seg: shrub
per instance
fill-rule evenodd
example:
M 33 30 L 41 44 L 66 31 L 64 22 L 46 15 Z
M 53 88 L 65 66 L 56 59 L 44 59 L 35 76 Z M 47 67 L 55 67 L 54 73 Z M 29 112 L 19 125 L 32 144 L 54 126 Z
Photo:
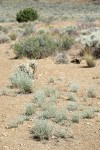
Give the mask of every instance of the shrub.
M 0 44 L 9 42 L 10 40 L 10 38 L 6 35 L 4 33 L 0 32 Z
M 87 96 L 91 98 L 95 98 L 96 96 L 96 91 L 93 87 L 89 87 L 91 88 L 88 88 L 87 92 Z
M 66 139 L 67 137 L 67 129 L 59 128 L 54 135 L 58 138 L 61 138 Z
M 54 117 L 53 121 L 57 123 L 62 122 L 63 123 L 67 118 L 66 110 L 59 111 L 57 110 Z
M 73 92 L 77 93 L 78 89 L 79 89 L 79 85 L 76 83 L 71 83 L 70 86 L 71 92 Z
M 0 31 L 5 32 L 3 33 L 8 33 L 8 29 L 6 27 L 0 26 Z
M 21 115 L 19 116 L 8 125 L 8 128 L 17 128 L 19 126 L 17 125 L 23 124 L 23 122 L 29 119 L 28 116 Z
M 95 114 L 94 113 L 94 109 L 90 108 L 89 109 L 83 112 L 82 117 L 83 119 L 87 118 L 88 119 L 94 118 Z
M 35 97 L 35 101 L 38 106 L 41 107 L 44 105 L 46 97 L 45 92 L 43 90 L 39 90 L 35 92 L 35 96 L 33 97 Z
M 58 64 L 69 64 L 70 62 L 70 56 L 66 55 L 66 52 L 64 50 L 63 52 L 57 53 L 57 54 L 54 58 L 55 63 Z
M 70 102 L 70 103 L 67 108 L 69 111 L 74 111 L 78 109 L 78 105 L 77 102 Z
M 14 40 L 12 41 L 16 40 L 17 37 L 15 33 L 11 33 L 9 36 L 11 40 Z
M 63 37 L 62 35 L 58 41 L 58 46 L 61 51 L 63 51 L 61 50 L 65 51 L 69 50 L 74 43 L 74 39 L 67 35 L 63 35 Z
M 45 111 L 44 111 L 40 117 L 44 119 L 48 119 L 53 118 L 56 116 L 57 108 L 55 105 L 51 105 L 47 107 Z
M 51 126 L 47 121 L 48 120 L 38 120 L 35 125 L 35 126 L 32 130 L 32 132 L 34 136 L 34 138 L 39 139 L 37 140 L 49 139 L 52 134 L 53 126 L 52 128 L 52 124 Z
M 68 96 L 68 100 L 73 101 L 77 101 L 76 95 L 72 93 L 71 92 Z
M 56 90 L 57 89 L 51 88 L 53 87 L 46 86 L 44 90 L 47 97 L 51 97 L 50 96 L 58 94 Z
M 32 104 L 28 104 L 26 107 L 25 114 L 27 116 L 32 116 L 30 115 L 34 114 L 35 110 L 35 108 Z
M 21 65 L 15 69 L 15 71 L 10 78 L 11 82 L 13 86 L 13 87 L 18 88 L 20 89 L 22 93 L 29 93 L 33 92 L 33 74 L 30 73 L 30 70 L 27 70 L 27 66 L 26 68 L 24 64 L 24 68 L 23 65 Z
M 92 55 L 98 58 L 100 58 L 100 29 L 96 31 L 93 31 L 91 34 L 87 35 L 82 35 L 76 40 L 80 42 L 81 42 L 81 44 L 85 47 L 83 48 L 87 48 L 88 47 L 91 51 Z
M 79 115 L 77 114 L 73 114 L 72 117 L 72 122 L 75 123 L 79 123 Z
M 44 34 L 42 35 L 38 35 L 34 37 L 30 37 L 25 40 L 15 44 L 14 47 L 14 51 L 17 56 L 17 57 L 21 57 L 25 56 L 29 58 L 33 58 L 38 59 L 50 56 L 51 55 L 55 52 L 56 46 L 55 42 L 54 41 L 51 36 L 47 35 L 48 34 Z
M 16 16 L 16 20 L 19 22 L 24 22 L 33 21 L 38 19 L 38 16 L 37 11 L 33 10 L 35 9 L 30 8 L 26 8 L 24 9 L 19 11 Z

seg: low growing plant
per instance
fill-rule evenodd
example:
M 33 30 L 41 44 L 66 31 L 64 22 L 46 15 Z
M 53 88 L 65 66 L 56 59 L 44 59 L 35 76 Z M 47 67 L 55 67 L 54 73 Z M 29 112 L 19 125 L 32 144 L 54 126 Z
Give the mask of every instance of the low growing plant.
M 10 78 L 11 84 L 12 82 L 13 87 L 18 88 L 19 88 L 22 93 L 32 93 L 33 91 L 33 80 L 31 76 L 26 72 L 23 70 L 22 71 L 19 67 L 15 69 L 15 71 Z
M 32 133 L 34 137 L 35 138 L 39 140 L 44 140 L 45 139 L 49 140 L 49 138 L 50 138 L 52 134 L 53 126 L 49 124 L 47 120 L 38 120 L 35 125 L 33 129 L 32 128 Z
M 84 120 L 85 118 L 90 119 L 94 118 L 95 114 L 94 109 L 90 108 L 88 109 L 87 110 L 83 112 L 82 117 Z
M 25 111 L 25 115 L 28 116 L 30 116 L 34 114 L 35 112 L 35 106 L 34 108 L 33 104 L 28 104 L 26 107 Z
M 89 87 L 87 91 L 87 96 L 91 98 L 95 98 L 96 96 L 96 91 L 93 87 Z

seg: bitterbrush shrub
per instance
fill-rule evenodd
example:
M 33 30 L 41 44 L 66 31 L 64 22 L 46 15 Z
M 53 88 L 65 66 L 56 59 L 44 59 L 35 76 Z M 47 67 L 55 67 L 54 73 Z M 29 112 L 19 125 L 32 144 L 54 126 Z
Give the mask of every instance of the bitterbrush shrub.
M 19 22 L 24 22 L 33 21 L 37 20 L 39 16 L 37 12 L 37 11 L 32 8 L 26 8 L 24 9 L 19 11 L 16 15 L 16 20 Z

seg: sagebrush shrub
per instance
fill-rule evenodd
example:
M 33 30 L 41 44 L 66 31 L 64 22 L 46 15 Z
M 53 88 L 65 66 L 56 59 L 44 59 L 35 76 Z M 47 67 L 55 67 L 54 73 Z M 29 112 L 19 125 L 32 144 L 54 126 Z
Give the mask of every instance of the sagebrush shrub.
M 19 22 L 25 22 L 37 20 L 39 16 L 38 15 L 37 11 L 33 10 L 35 9 L 30 8 L 26 8 L 24 9 L 19 11 L 16 15 L 16 20 Z
M 0 32 L 0 44 L 9 42 L 10 40 L 11 39 L 7 36 L 9 35 L 7 35 L 2 32 Z
M 35 110 L 35 108 L 32 104 L 29 104 L 26 106 L 25 113 L 26 116 L 32 116 L 30 115 L 34 114 Z
M 96 90 L 92 87 L 89 87 L 87 91 L 87 96 L 91 98 L 95 98 L 97 93 L 96 94 Z
M 90 119 L 95 117 L 95 114 L 94 109 L 90 108 L 88 109 L 87 110 L 83 112 L 82 117 L 84 120 L 85 118 Z
M 27 38 L 27 39 L 17 43 L 14 46 L 14 51 L 17 56 L 17 57 L 21 57 L 25 56 L 29 58 L 33 58 L 38 59 L 50 56 L 51 55 L 55 52 L 56 47 L 56 43 L 54 41 L 52 37 L 46 34 L 42 34 L 44 35 L 39 35 Z
M 70 88 L 71 92 L 73 92 L 77 93 L 78 89 L 79 89 L 79 85 L 77 83 L 73 82 L 70 84 Z
M 31 130 L 32 134 L 33 132 L 34 138 L 41 140 L 45 139 L 49 140 L 50 136 L 51 138 L 53 128 L 52 125 L 49 124 L 47 120 L 38 120 L 35 125 L 33 129 Z
M 45 92 L 43 90 L 39 90 L 35 92 L 34 97 L 35 97 L 34 100 L 36 104 L 40 107 L 42 107 L 44 105 L 46 98 Z
M 75 42 L 73 38 L 67 35 L 63 35 L 63 37 L 62 35 L 58 41 L 58 49 L 62 51 L 63 50 L 64 51 L 68 51 Z
M 96 31 L 93 31 L 91 34 L 87 35 L 80 35 L 80 36 L 77 40 L 78 42 L 82 42 L 80 43 L 85 47 L 83 48 L 87 48 L 88 47 L 91 51 L 92 55 L 98 58 L 100 58 L 100 29 Z
M 14 87 L 18 88 L 22 91 L 21 92 L 25 93 L 29 93 L 33 92 L 33 81 L 34 77 L 33 70 L 32 71 L 28 65 L 27 67 L 27 63 L 25 67 L 25 64 L 21 64 L 23 65 L 19 65 L 15 70 L 15 71 L 10 78 L 11 82 L 13 86 Z

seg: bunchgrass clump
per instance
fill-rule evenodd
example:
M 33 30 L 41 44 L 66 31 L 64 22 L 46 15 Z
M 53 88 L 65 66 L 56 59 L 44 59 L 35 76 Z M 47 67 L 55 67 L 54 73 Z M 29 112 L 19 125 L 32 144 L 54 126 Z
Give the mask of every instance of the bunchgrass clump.
M 76 83 L 72 83 L 71 82 L 70 87 L 71 92 L 73 92 L 77 93 L 78 89 L 79 89 L 79 85 Z
M 86 53 L 84 54 L 84 58 L 89 68 L 95 67 L 96 65 L 96 59 L 95 58 L 92 54 Z
M 58 138 L 66 139 L 67 137 L 67 129 L 61 128 L 57 129 L 57 130 L 54 135 Z
M 87 96 L 91 98 L 95 98 L 96 96 L 96 91 L 93 87 L 89 87 L 87 91 Z
M 71 92 L 68 96 L 68 100 L 73 101 L 77 101 L 76 95 L 72 93 Z
M 72 117 L 72 122 L 75 123 L 79 123 L 79 115 L 77 114 L 73 114 Z
M 0 32 L 0 44 L 4 43 L 8 43 L 10 40 L 11 39 L 7 36 L 9 35 L 7 35 L 2 32 Z
M 32 130 L 33 137 L 38 140 L 42 140 L 46 139 L 49 140 L 49 138 L 50 138 L 52 134 L 53 126 L 51 125 L 50 124 L 47 120 L 38 120 L 35 125 L 33 129 Z
M 8 125 L 8 128 L 17 128 L 18 126 L 19 125 L 24 123 L 22 122 L 29 120 L 28 116 L 22 115 L 19 116 Z
M 55 91 L 57 90 L 51 87 L 47 86 L 46 86 L 44 90 L 47 97 L 49 97 L 56 94 L 57 91 Z
M 16 33 L 12 33 L 10 34 L 9 35 L 10 39 L 13 41 L 15 41 L 17 37 Z
M 57 108 L 55 105 L 50 105 L 49 103 L 49 105 L 46 109 L 41 115 L 40 117 L 44 119 L 48 119 L 53 118 L 56 116 Z
M 63 109 L 64 110 L 59 111 L 57 110 L 54 117 L 53 121 L 57 123 L 64 123 L 65 121 L 66 119 L 67 121 L 67 111 Z
M 87 118 L 85 119 L 91 119 L 95 117 L 95 113 L 93 108 L 91 108 L 87 109 L 87 110 L 83 112 L 82 117 L 83 119 Z
M 46 97 L 45 92 L 43 90 L 39 90 L 35 92 L 34 97 L 34 101 L 39 107 L 43 107 L 44 103 L 45 103 Z
M 34 114 L 35 112 L 35 106 L 34 108 L 33 104 L 28 104 L 26 107 L 25 111 L 25 115 L 28 116 L 30 116 Z
M 68 110 L 71 111 L 76 111 L 78 109 L 78 105 L 77 102 L 70 102 L 70 103 L 67 107 Z

